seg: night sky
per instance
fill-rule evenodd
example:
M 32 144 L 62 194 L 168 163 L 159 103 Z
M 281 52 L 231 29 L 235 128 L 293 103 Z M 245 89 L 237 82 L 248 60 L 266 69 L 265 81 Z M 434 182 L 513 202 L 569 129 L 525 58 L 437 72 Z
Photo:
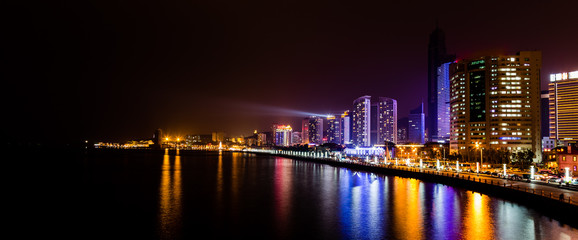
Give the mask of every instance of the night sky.
M 265 131 L 274 123 L 293 125 L 295 130 L 300 131 L 300 120 L 308 113 L 338 113 L 351 108 L 354 99 L 363 95 L 391 97 L 398 100 L 398 116 L 402 117 L 427 98 L 427 47 L 429 35 L 437 23 L 446 34 L 447 51 L 461 59 L 488 54 L 513 54 L 521 50 L 541 50 L 543 55 L 542 80 L 545 89 L 549 73 L 578 70 L 578 1 L 451 1 L 443 4 L 437 1 L 417 2 L 413 1 L 172 1 L 16 1 L 2 4 L 1 69 L 4 129 L 5 138 L 30 139 L 34 141 L 73 141 L 84 139 L 99 141 L 119 141 L 151 137 L 154 129 L 161 128 L 169 134 L 209 133 L 222 130 L 230 135 L 250 135 L 254 129 Z

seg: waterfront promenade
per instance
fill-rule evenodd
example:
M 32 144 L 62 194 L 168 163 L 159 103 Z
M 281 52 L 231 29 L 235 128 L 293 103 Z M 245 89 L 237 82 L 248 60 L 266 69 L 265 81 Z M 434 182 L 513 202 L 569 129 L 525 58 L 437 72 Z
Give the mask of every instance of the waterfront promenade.
M 357 168 L 369 171 L 383 172 L 396 175 L 416 178 L 450 184 L 474 190 L 479 190 L 483 192 L 493 192 L 503 190 L 506 192 L 514 193 L 514 197 L 529 196 L 534 196 L 533 200 L 541 199 L 551 203 L 557 202 L 564 205 L 571 205 L 578 209 L 578 192 L 575 187 L 571 188 L 556 184 L 550 184 L 540 180 L 522 181 L 512 180 L 486 174 L 480 174 L 464 172 L 457 173 L 452 171 L 421 168 L 418 166 L 411 167 L 393 164 L 378 164 L 344 159 L 339 156 L 330 156 L 326 154 L 297 152 L 295 151 L 248 149 L 246 152 L 269 154 L 336 165 L 347 167 Z M 523 199 L 513 199 L 512 200 L 520 201 Z M 515 193 L 525 193 L 522 195 Z

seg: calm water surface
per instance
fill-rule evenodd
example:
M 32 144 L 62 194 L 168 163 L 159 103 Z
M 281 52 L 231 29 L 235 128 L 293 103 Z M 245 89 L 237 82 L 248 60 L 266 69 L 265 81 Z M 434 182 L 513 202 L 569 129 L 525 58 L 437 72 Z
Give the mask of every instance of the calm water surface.
M 78 166 L 82 172 L 73 176 L 78 182 L 62 193 L 71 203 L 58 205 L 64 209 L 54 211 L 66 218 L 56 224 L 61 227 L 63 236 L 76 236 L 80 238 L 181 239 L 251 238 L 264 239 L 578 239 L 578 230 L 551 219 L 523 206 L 501 199 L 449 186 L 412 179 L 354 171 L 348 169 L 278 157 L 239 153 L 198 152 L 162 153 L 125 152 L 119 153 L 93 154 L 86 156 Z

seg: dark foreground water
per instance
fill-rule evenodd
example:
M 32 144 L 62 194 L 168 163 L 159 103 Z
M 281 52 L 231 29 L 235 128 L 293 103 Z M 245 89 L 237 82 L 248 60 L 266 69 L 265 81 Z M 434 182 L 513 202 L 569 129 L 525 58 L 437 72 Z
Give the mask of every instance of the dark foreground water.
M 412 179 L 354 171 L 348 169 L 278 157 L 226 152 L 183 152 L 179 155 L 137 151 L 103 152 L 98 151 L 85 155 L 78 155 L 75 159 L 53 164 L 45 163 L 46 171 L 38 170 L 37 175 L 46 177 L 45 181 L 34 180 L 36 186 L 24 190 L 26 200 L 19 211 L 23 216 L 12 218 L 25 228 L 19 231 L 18 238 L 47 237 L 74 239 L 294 239 L 578 239 L 578 230 L 512 202 L 449 186 Z M 22 177 L 27 175 L 26 169 L 16 169 Z

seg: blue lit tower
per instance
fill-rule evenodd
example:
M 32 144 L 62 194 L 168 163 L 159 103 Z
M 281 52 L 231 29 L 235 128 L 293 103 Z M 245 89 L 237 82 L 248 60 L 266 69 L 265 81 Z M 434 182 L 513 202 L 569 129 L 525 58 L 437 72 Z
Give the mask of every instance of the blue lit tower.
M 351 122 L 350 111 L 348 110 L 341 115 L 340 124 L 341 125 L 340 130 L 341 140 L 340 144 L 350 144 L 352 143 L 351 130 Z
M 370 138 L 371 122 L 370 118 L 371 114 L 371 103 L 370 96 L 363 96 L 358 98 L 353 102 L 352 121 L 352 140 L 354 145 L 362 147 L 366 147 L 371 146 Z
M 436 29 L 429 35 L 428 56 L 428 106 L 428 135 L 430 139 L 435 141 L 438 135 L 438 120 L 440 117 L 438 114 L 438 102 L 439 104 L 438 95 L 438 68 L 445 63 L 455 61 L 455 55 L 449 55 L 446 53 L 445 38 L 445 33 L 436 26 Z
M 443 143 L 449 141 L 450 133 L 450 75 L 449 71 L 451 62 L 441 64 L 438 68 L 437 75 L 437 117 L 436 126 L 430 126 L 430 129 L 436 130 L 430 136 L 432 142 L 438 142 Z
M 415 109 L 410 111 L 410 113 L 408 116 L 408 141 L 412 143 L 425 144 L 425 136 L 424 138 L 425 132 L 424 133 L 425 125 L 425 116 L 423 110 L 423 102 Z

